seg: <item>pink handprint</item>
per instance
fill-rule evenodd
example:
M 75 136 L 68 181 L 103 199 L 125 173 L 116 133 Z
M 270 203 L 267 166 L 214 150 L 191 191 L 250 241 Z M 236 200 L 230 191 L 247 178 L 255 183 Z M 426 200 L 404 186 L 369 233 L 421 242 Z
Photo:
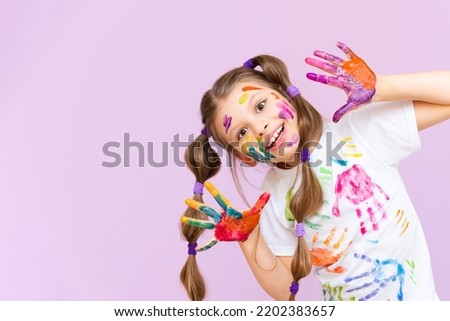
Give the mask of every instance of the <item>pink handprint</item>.
M 338 122 L 344 114 L 366 103 L 370 102 L 375 93 L 376 78 L 375 74 L 360 57 L 353 53 L 351 49 L 342 43 L 338 42 L 337 45 L 347 56 L 350 60 L 344 61 L 343 59 L 319 50 L 314 51 L 314 55 L 327 61 L 328 62 L 321 61 L 314 58 L 306 58 L 305 62 L 310 65 L 336 76 L 319 75 L 314 73 L 308 73 L 307 78 L 311 80 L 330 85 L 343 89 L 348 97 L 347 103 L 336 111 L 333 117 L 333 122 Z
M 386 200 L 389 200 L 389 196 L 375 183 L 371 179 L 362 167 L 358 165 L 353 165 L 351 168 L 338 175 L 335 189 L 336 199 L 332 209 L 333 216 L 340 217 L 339 200 L 344 197 L 353 204 L 358 206 L 356 208 L 356 213 L 360 220 L 360 230 L 363 235 L 367 232 L 366 228 L 362 219 L 362 212 L 361 207 L 364 206 L 368 215 L 374 231 L 379 229 L 378 223 L 380 219 L 376 217 L 377 212 L 381 214 L 381 220 L 385 220 L 387 216 L 382 203 L 375 197 L 375 193 L 377 190 L 383 195 Z

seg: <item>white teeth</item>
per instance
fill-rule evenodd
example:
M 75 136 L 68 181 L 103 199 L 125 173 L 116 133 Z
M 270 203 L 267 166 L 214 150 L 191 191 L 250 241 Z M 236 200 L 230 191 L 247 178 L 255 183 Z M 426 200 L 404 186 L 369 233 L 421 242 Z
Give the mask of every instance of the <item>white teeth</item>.
M 282 125 L 273 135 L 269 143 L 268 148 L 271 148 L 273 146 L 281 132 L 285 129 L 284 128 Z

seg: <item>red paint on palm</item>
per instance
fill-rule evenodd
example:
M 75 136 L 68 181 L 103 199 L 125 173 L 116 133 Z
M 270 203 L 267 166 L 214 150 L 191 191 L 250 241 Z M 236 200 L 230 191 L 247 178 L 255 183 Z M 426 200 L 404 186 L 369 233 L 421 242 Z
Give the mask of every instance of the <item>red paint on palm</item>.
M 268 201 L 270 197 L 270 193 L 263 193 L 260 197 L 256 203 L 251 209 L 242 212 L 242 218 L 237 218 L 233 216 L 227 214 L 223 210 L 221 220 L 216 224 L 215 231 L 215 237 L 220 241 L 245 241 L 253 230 L 258 225 L 263 207 L 265 206 Z

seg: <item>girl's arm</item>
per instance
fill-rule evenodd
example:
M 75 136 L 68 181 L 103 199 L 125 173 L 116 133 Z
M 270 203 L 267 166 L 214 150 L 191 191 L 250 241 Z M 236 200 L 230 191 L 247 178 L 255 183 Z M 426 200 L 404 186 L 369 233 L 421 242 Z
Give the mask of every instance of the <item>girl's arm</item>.
M 416 116 L 418 129 L 421 130 L 432 126 L 446 120 L 450 119 L 450 71 L 437 71 L 412 74 L 381 76 L 377 74 L 377 81 L 375 94 L 371 101 L 413 100 Z
M 359 57 L 345 44 L 338 42 L 337 46 L 347 55 L 348 60 L 344 60 L 331 54 L 318 50 L 314 51 L 314 55 L 322 60 L 311 58 L 306 58 L 305 62 L 332 75 L 318 75 L 314 73 L 308 73 L 306 77 L 311 80 L 340 88 L 345 91 L 348 97 L 347 103 L 336 111 L 333 117 L 334 122 L 338 122 L 344 114 L 372 101 L 413 100 L 416 114 L 418 129 L 423 129 L 434 125 L 450 118 L 450 71 L 439 71 L 423 73 L 387 76 L 376 75 L 364 61 Z
M 278 257 L 274 255 L 268 247 L 264 239 L 259 232 L 259 224 L 245 242 L 240 242 L 239 244 L 244 255 L 252 271 L 258 282 L 268 295 L 269 294 L 274 300 L 281 300 L 285 301 L 289 299 L 290 293 L 289 288 L 293 279 L 290 269 L 290 263 L 293 257 Z
M 240 212 L 234 209 L 232 205 L 222 193 L 216 189 L 214 185 L 209 182 L 205 182 L 204 185 L 214 198 L 222 209 L 222 214 L 208 206 L 193 199 L 187 199 L 186 204 L 192 208 L 202 212 L 214 219 L 212 221 L 183 216 L 181 222 L 205 229 L 214 229 L 214 239 L 207 244 L 196 248 L 197 251 L 209 249 L 220 241 L 238 241 L 251 269 L 257 280 L 266 292 L 273 298 L 277 300 L 288 300 L 290 295 L 289 288 L 293 279 L 292 275 L 289 268 L 291 258 L 285 257 L 275 257 L 259 232 L 259 221 L 261 212 L 270 197 L 270 193 L 263 193 L 259 198 L 251 209 Z

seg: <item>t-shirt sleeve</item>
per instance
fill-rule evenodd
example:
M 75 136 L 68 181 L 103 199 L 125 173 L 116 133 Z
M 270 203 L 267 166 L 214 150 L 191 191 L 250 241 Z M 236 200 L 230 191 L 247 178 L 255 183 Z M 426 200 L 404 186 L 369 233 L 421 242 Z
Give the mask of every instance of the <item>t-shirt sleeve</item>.
M 394 101 L 392 102 L 382 102 L 372 103 L 357 110 L 349 113 L 342 119 L 352 132 L 363 137 L 361 140 L 366 142 L 366 147 L 372 150 L 374 154 L 391 166 L 397 166 L 400 161 L 420 148 L 420 139 L 418 131 L 415 113 L 412 101 Z
M 267 175 L 262 184 L 261 189 L 262 192 L 269 192 L 271 195 L 269 201 L 264 208 L 260 220 L 260 227 L 261 233 L 267 245 L 275 256 L 292 256 L 295 251 L 297 243 L 297 239 L 294 233 L 293 222 L 286 219 L 285 214 L 286 198 L 285 191 L 287 190 L 286 181 L 282 178 L 277 177 L 276 173 L 271 170 Z

